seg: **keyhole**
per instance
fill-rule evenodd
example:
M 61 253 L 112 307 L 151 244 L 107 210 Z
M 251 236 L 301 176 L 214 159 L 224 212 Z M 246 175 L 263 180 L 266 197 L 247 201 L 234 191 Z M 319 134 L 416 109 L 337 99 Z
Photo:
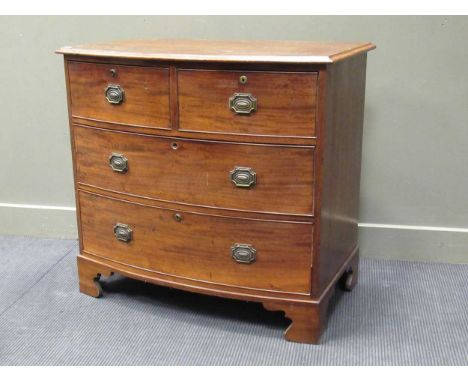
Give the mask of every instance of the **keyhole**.
M 172 144 L 171 142 L 171 147 L 173 150 L 177 150 L 179 147 L 177 142 L 173 142 Z

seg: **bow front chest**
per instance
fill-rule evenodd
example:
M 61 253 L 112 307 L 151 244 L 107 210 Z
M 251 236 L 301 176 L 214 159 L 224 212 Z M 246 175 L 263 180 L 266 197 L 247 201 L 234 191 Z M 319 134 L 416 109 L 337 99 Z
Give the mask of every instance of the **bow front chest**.
M 282 311 L 292 321 L 285 334 L 287 340 L 317 344 L 325 323 L 328 303 L 336 285 L 351 291 L 358 278 L 358 234 L 357 229 L 366 61 L 367 52 L 375 47 L 368 43 L 346 43 L 155 40 L 151 41 L 128 41 L 61 48 L 58 52 L 64 54 L 80 245 L 78 264 L 80 292 L 96 297 L 100 295 L 99 277 L 115 273 L 157 284 L 216 296 L 260 302 L 266 309 Z

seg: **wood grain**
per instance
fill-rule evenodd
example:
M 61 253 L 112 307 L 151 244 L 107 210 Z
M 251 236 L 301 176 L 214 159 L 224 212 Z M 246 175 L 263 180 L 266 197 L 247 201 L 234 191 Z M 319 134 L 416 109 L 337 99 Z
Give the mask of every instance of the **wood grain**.
M 71 117 L 72 124 L 90 127 L 95 127 L 118 131 L 139 133 L 141 134 L 162 136 L 180 138 L 185 138 L 203 140 L 213 140 L 229 142 L 246 143 L 264 143 L 305 146 L 315 146 L 317 142 L 316 137 L 295 137 L 273 136 L 259 136 L 251 135 L 247 136 L 239 134 L 229 134 L 225 133 L 219 134 L 215 132 L 198 132 L 182 131 L 176 130 L 176 126 L 171 130 L 162 130 L 153 128 L 149 128 L 130 124 L 122 124 L 112 123 L 85 118 Z
M 203 141 L 147 136 L 74 126 L 74 133 L 78 183 L 99 187 L 104 189 L 168 201 L 197 205 L 248 211 L 295 214 L 311 216 L 313 211 L 314 175 L 313 168 L 313 147 L 293 147 L 273 145 L 259 145 L 226 143 L 211 141 Z M 231 181 L 229 172 L 237 166 L 251 167 L 257 174 L 257 184 L 249 189 L 238 188 Z M 128 172 L 124 174 L 113 172 L 109 165 L 108 158 L 113 153 L 119 153 L 128 158 Z
M 169 92 L 169 72 L 168 68 L 127 66 L 119 65 L 82 63 L 70 61 L 68 66 L 72 116 L 76 117 L 87 118 L 103 121 L 137 125 L 155 129 L 170 129 Z M 105 89 L 109 84 L 122 86 L 125 93 L 123 104 L 110 104 L 105 97 Z M 116 77 L 111 76 L 110 69 L 116 70 Z
M 314 301 L 310 299 L 310 295 L 269 290 L 249 289 L 240 287 L 210 283 L 202 280 L 194 280 L 156 272 L 121 263 L 86 251 L 83 251 L 79 256 L 89 262 L 93 262 L 93 267 L 97 270 L 101 269 L 105 270 L 110 269 L 120 275 L 145 282 L 195 293 L 199 293 L 224 298 L 236 299 L 261 303 L 265 301 L 309 303 Z
M 237 71 L 193 70 L 178 70 L 178 88 L 179 130 L 184 131 L 210 132 L 260 136 L 315 137 L 316 93 L 317 73 L 290 73 L 268 72 Z M 229 99 L 235 93 L 245 93 L 252 94 L 257 100 L 258 106 L 257 110 L 248 115 L 237 114 L 229 108 Z M 242 84 L 239 80 L 241 76 L 247 76 L 247 84 Z
M 62 47 L 55 52 L 67 55 L 80 55 L 116 58 L 126 58 L 152 60 L 211 62 L 226 62 L 233 63 L 237 62 L 300 63 L 333 63 L 376 48 L 373 44 L 360 42 L 324 42 L 302 41 L 250 41 L 176 40 L 134 40 L 118 41 Z
M 310 294 L 310 267 L 312 246 L 311 223 L 297 223 L 250 221 L 234 218 L 225 218 L 183 212 L 180 223 L 174 219 L 175 211 L 138 205 L 80 191 L 82 230 L 84 250 L 121 263 L 161 273 L 223 285 L 241 286 L 247 288 L 282 291 L 306 294 Z M 241 264 L 231 259 L 231 246 L 237 243 L 251 244 L 257 251 L 256 261 L 250 264 Z M 127 244 L 114 238 L 113 228 L 116 223 L 128 224 L 133 231 L 133 240 Z
M 139 204 L 187 212 L 206 214 L 223 217 L 236 217 L 248 220 L 277 221 L 293 222 L 305 222 L 314 223 L 314 216 L 309 216 L 273 213 L 269 213 L 250 211 L 226 209 L 217 207 L 201 206 L 177 202 L 163 201 L 148 197 L 131 195 L 131 194 L 108 190 L 95 186 L 91 186 L 86 184 L 80 183 L 77 189 L 106 196 L 124 201 L 133 202 Z
M 318 254 L 315 258 L 314 269 L 314 280 L 317 284 L 313 287 L 313 295 L 318 295 L 328 286 L 336 271 L 358 244 L 358 221 L 361 159 L 364 106 L 366 62 L 366 55 L 361 55 L 333 65 L 327 69 L 326 78 L 326 83 L 323 94 L 325 106 L 319 132 L 318 150 L 323 152 L 323 159 L 317 176 L 320 181 L 317 190 L 317 207 L 316 222 L 317 226 L 315 248 Z
M 71 98 L 69 82 L 69 70 L 68 61 L 65 60 L 64 63 L 65 79 L 65 83 L 67 92 L 67 99 L 68 125 L 68 129 L 71 148 L 72 163 L 73 171 L 73 182 L 75 194 L 76 218 L 78 234 L 79 248 L 80 253 L 83 249 L 82 242 L 80 214 L 80 207 L 78 197 L 78 189 L 76 169 L 76 161 L 75 152 L 76 152 L 74 139 L 73 128 L 73 122 L 71 110 Z

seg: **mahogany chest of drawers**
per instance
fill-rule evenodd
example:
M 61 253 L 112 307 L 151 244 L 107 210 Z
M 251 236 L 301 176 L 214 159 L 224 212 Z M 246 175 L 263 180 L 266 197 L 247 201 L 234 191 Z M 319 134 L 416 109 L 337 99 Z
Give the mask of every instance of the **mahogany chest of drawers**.
M 357 225 L 366 62 L 367 52 L 375 47 L 369 43 L 261 42 L 233 41 L 221 42 L 156 40 L 152 41 L 128 41 L 61 48 L 58 52 L 64 54 L 80 245 L 78 260 L 79 285 L 82 292 L 96 297 L 100 295 L 99 277 L 114 272 L 144 281 L 194 292 L 259 302 L 267 309 L 283 311 L 292 322 L 285 334 L 287 340 L 317 344 L 324 327 L 328 302 L 337 283 L 349 291 L 356 284 L 358 273 Z

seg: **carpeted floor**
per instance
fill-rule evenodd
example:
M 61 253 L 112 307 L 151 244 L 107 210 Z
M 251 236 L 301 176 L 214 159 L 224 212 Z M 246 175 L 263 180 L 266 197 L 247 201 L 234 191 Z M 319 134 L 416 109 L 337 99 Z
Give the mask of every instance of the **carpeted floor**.
M 0 236 L 0 365 L 468 365 L 468 265 L 431 264 L 362 259 L 360 281 L 353 293 L 338 292 L 333 300 L 327 329 L 319 346 L 291 343 L 283 340 L 282 333 L 289 323 L 281 313 L 264 311 L 259 304 L 228 300 L 187 293 L 114 276 L 105 281 L 103 298 L 95 299 L 78 293 L 75 260 L 77 241 Z

